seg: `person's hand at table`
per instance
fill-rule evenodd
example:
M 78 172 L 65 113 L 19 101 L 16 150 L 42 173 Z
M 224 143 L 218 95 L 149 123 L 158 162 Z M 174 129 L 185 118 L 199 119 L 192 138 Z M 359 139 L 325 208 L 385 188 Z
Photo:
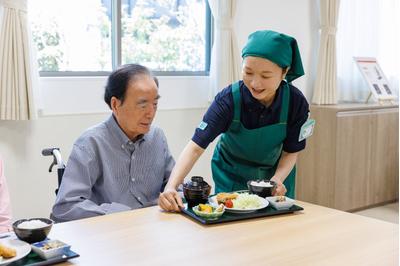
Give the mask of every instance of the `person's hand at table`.
M 158 204 L 163 210 L 171 212 L 179 212 L 184 208 L 182 200 L 178 192 L 174 189 L 166 189 L 161 193 L 159 197 Z
M 271 178 L 271 181 L 274 181 L 276 183 L 276 187 L 274 188 L 273 193 L 272 191 L 273 196 L 284 196 L 286 194 L 287 190 L 285 186 L 281 181 L 276 178 L 272 177 L 274 178 Z

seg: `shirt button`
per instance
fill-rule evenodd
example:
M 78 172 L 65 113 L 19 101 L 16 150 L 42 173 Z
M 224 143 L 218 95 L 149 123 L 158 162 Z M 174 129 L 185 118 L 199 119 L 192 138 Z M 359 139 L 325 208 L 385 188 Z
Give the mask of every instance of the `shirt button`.
M 121 148 L 124 149 L 124 145 L 122 143 Z
M 138 197 L 139 200 L 141 200 L 141 197 Z
M 129 140 L 128 144 L 132 145 L 132 142 L 130 141 Z
M 135 181 L 135 178 L 130 179 L 133 181 Z

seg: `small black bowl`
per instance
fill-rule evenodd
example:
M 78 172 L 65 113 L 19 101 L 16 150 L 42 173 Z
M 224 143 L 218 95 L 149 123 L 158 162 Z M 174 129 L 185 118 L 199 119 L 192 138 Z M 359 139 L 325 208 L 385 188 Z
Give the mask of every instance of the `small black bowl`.
M 203 204 L 207 203 L 209 194 L 210 194 L 210 188 L 206 189 L 202 191 L 198 191 L 186 188 L 183 189 L 184 195 L 184 196 L 188 204 L 188 207 L 191 208 L 201 203 Z
M 32 243 L 38 242 L 46 239 L 52 227 L 53 223 L 53 221 L 49 219 L 45 218 L 33 218 L 29 219 L 23 219 L 15 221 L 12 226 L 15 233 L 18 238 L 23 241 L 27 242 L 31 244 Z M 48 225 L 43 227 L 32 229 L 27 229 L 19 228 L 18 225 L 26 221 L 30 221 L 33 220 L 39 220 L 47 224 Z
M 211 185 L 210 187 L 207 182 L 204 181 L 202 177 L 197 176 L 193 176 L 190 182 L 184 184 L 183 187 L 184 196 L 188 204 L 188 207 L 191 208 L 198 205 L 198 204 L 203 203 L 201 204 L 207 203 L 209 194 L 210 194 L 211 189 Z
M 252 181 L 248 181 L 247 184 L 249 191 L 251 194 L 255 194 L 263 198 L 272 196 L 272 193 L 276 186 L 276 182 L 269 180 L 250 180 Z M 254 182 L 256 182 L 258 183 L 262 181 L 267 182 L 268 182 L 273 186 L 269 186 L 271 187 L 253 185 L 250 183 Z

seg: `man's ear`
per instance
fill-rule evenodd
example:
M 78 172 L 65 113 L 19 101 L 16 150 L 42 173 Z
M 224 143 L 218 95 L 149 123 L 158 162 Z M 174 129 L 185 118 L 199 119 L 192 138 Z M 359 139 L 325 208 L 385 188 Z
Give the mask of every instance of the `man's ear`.
M 120 101 L 121 100 L 117 99 L 114 95 L 111 99 L 110 103 L 112 111 L 115 112 L 119 111 L 118 110 L 119 105 L 120 107 Z

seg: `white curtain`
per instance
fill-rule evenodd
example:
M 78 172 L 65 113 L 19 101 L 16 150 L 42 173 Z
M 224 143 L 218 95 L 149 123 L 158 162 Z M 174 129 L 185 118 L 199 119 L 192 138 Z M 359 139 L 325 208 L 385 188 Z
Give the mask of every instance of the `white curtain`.
M 210 86 L 209 101 L 213 100 L 214 96 L 222 89 L 232 83 L 239 80 L 241 75 L 240 62 L 240 56 L 235 35 L 233 29 L 233 19 L 235 11 L 236 1 L 234 0 L 208 0 L 212 14 L 214 18 L 214 42 L 211 55 L 210 78 Z
M 34 104 L 33 84 L 38 83 L 34 80 L 38 80 L 38 73 L 34 66 L 33 58 L 32 54 L 27 21 L 27 4 L 26 0 L 0 0 L 0 120 L 26 120 L 35 119 L 37 116 Z
M 338 86 L 339 100 L 343 102 L 364 102 L 367 98 L 370 91 L 367 83 L 363 78 L 352 57 L 372 57 L 376 58 L 389 82 L 389 86 L 393 91 L 398 96 L 400 72 L 400 0 L 349 0 L 341 2 L 338 26 L 337 39 L 338 71 Z
M 312 102 L 315 104 L 337 104 L 337 98 L 336 91 L 337 93 L 336 54 L 336 33 L 338 13 L 340 2 L 340 0 L 320 0 L 320 11 L 321 25 L 320 42 L 318 58 L 318 63 L 316 80 L 314 86 L 314 92 Z

